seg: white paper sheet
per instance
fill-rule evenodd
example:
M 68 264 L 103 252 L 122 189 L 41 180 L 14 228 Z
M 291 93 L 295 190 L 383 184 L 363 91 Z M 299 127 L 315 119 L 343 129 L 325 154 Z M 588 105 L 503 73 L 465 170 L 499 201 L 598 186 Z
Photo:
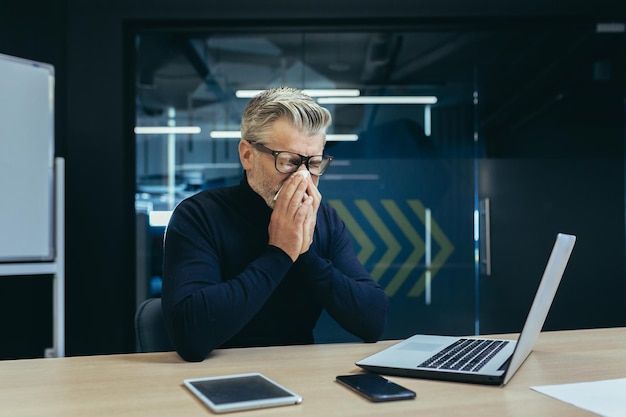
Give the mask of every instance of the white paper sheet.
M 536 391 L 594 413 L 608 417 L 626 417 L 626 378 L 621 379 L 605 380 L 591 382 L 585 382 L 555 385 L 535 386 L 530 388 Z

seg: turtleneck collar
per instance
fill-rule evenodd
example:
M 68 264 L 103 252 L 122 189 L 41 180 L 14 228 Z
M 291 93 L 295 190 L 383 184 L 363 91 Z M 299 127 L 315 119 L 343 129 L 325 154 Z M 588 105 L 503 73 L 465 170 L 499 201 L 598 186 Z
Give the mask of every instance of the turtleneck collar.
M 237 189 L 239 194 L 246 209 L 250 214 L 252 216 L 254 212 L 264 219 L 269 217 L 273 210 L 267 205 L 264 199 L 251 188 L 247 180 L 247 177 L 244 170 L 244 174 Z

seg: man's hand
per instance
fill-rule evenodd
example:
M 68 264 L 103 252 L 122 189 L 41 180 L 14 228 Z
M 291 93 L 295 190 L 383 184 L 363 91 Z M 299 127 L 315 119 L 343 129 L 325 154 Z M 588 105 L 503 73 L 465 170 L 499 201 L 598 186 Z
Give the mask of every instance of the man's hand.
M 286 179 L 276 200 L 268 229 L 269 237 L 269 244 L 279 247 L 288 254 L 295 263 L 300 254 L 308 251 L 312 242 L 316 221 L 317 211 L 321 202 L 321 195 L 311 179 L 308 171 L 302 170 L 296 172 Z

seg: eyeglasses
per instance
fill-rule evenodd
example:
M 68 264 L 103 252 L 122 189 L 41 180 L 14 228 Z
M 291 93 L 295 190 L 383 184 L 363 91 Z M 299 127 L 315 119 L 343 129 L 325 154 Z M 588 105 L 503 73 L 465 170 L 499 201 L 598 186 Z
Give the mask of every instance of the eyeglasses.
M 319 176 L 323 175 L 333 159 L 333 157 L 329 155 L 315 155 L 307 156 L 292 152 L 284 151 L 277 151 L 270 149 L 263 145 L 253 141 L 247 141 L 256 149 L 261 152 L 270 154 L 274 157 L 276 170 L 281 173 L 286 174 L 295 172 L 303 163 L 312 175 Z

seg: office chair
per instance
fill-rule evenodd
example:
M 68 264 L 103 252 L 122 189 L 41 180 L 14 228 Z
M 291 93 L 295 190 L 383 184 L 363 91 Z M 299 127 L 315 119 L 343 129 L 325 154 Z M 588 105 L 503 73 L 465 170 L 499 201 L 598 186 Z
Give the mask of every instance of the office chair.
M 161 298 L 151 298 L 142 302 L 139 306 L 135 314 L 134 323 L 135 321 L 136 342 L 137 352 L 143 353 L 152 352 L 171 351 L 173 348 L 166 329 L 161 307 Z

